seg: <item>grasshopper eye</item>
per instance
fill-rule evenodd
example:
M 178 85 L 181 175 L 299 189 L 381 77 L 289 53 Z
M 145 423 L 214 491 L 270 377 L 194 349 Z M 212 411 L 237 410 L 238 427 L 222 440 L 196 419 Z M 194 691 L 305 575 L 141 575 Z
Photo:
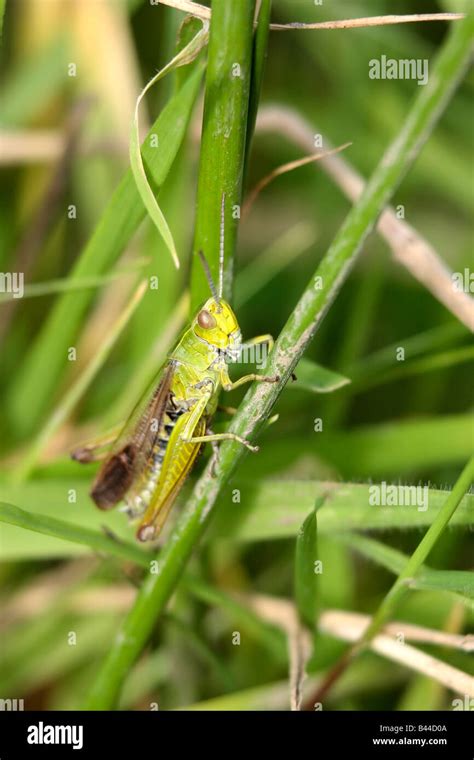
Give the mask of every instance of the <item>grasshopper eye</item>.
M 207 310 L 203 310 L 198 314 L 197 321 L 200 327 L 204 329 L 213 329 L 216 325 L 216 320 Z

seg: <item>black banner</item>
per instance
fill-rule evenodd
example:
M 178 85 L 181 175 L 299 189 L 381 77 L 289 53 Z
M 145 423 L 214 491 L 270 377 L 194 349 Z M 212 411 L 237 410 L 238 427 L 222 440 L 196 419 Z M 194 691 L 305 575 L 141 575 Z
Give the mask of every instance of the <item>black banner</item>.
M 105 751 L 111 758 L 136 757 L 138 752 L 144 758 L 175 749 L 180 752 L 189 747 L 193 753 L 207 752 L 211 756 L 231 756 L 239 752 L 269 751 L 294 746 L 293 756 L 304 750 L 321 757 L 328 757 L 327 751 L 361 753 L 361 757 L 409 757 L 432 758 L 449 757 L 458 760 L 473 760 L 474 715 L 469 711 L 437 712 L 280 712 L 90 712 L 0 712 L 0 760 L 16 760 L 25 756 L 42 758 L 93 757 Z

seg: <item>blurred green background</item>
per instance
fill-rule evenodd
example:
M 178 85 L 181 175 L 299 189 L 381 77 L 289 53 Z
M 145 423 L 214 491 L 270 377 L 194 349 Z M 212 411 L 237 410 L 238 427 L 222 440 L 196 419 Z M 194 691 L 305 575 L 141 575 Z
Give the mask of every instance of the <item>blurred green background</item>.
M 313 342 L 307 357 L 353 381 L 332 393 L 318 394 L 292 387 L 285 390 L 277 406 L 278 420 L 262 435 L 258 456 L 248 456 L 222 496 L 219 520 L 188 571 L 208 588 L 207 594 L 190 581 L 180 586 L 169 615 L 157 626 L 153 642 L 130 676 L 121 704 L 131 708 L 177 708 L 217 700 L 207 707 L 287 707 L 285 645 L 275 631 L 239 615 L 232 605 L 212 598 L 212 592 L 235 590 L 289 597 L 293 592 L 294 534 L 313 504 L 311 487 L 316 481 L 351 482 L 337 528 L 321 527 L 319 550 L 325 568 L 320 583 L 322 606 L 371 613 L 388 588 L 392 577 L 384 567 L 368 562 L 336 538 L 353 506 L 361 531 L 372 527 L 357 485 L 384 481 L 449 489 L 473 449 L 472 380 L 468 330 L 394 259 L 386 242 L 374 233 Z M 0 271 L 24 271 L 27 285 L 67 278 L 128 166 L 129 121 L 140 89 L 172 55 L 182 14 L 144 2 L 75 2 L 64 0 L 18 0 L 7 4 L 1 53 L 0 129 L 5 152 L 0 180 Z M 123 514 L 98 514 L 86 494 L 94 471 L 68 461 L 71 446 L 119 421 L 153 368 L 157 369 L 182 325 L 177 302 L 187 288 L 199 152 L 200 100 L 198 96 L 187 134 L 158 196 L 178 246 L 183 267 L 177 272 L 150 221 L 144 221 L 106 273 L 122 274 L 88 288 L 88 307 L 79 315 L 73 340 L 78 360 L 52 365 L 52 355 L 38 351 L 57 293 L 0 303 L 1 499 L 28 510 L 95 528 L 106 525 L 123 537 L 134 535 Z M 3 619 L 0 695 L 24 698 L 28 709 L 67 708 L 79 705 L 131 597 L 135 570 L 112 559 L 95 557 L 86 547 L 0 524 Z M 447 32 L 443 22 L 355 30 L 271 32 L 261 103 L 292 107 L 332 144 L 353 143 L 341 155 L 367 178 L 397 131 L 419 86 L 413 80 L 375 81 L 367 77 L 370 58 L 432 58 Z M 240 226 L 234 303 L 244 336 L 268 332 L 277 335 L 349 209 L 348 201 L 316 162 L 281 176 L 263 191 Z M 406 219 L 434 248 L 451 271 L 472 267 L 473 160 L 472 71 L 458 90 L 416 164 L 395 195 L 393 206 L 404 205 Z M 436 683 L 370 653 L 362 656 L 331 696 L 330 707 L 338 709 L 449 709 L 452 695 Z M 27 480 L 13 482 L 12 473 L 66 392 L 98 353 L 142 275 L 158 277 L 159 289 L 148 291 L 84 396 L 46 445 L 41 462 Z M 400 608 L 399 619 L 462 633 L 472 622 L 472 602 L 441 589 L 412 591 Z M 273 22 L 309 21 L 392 13 L 393 3 L 381 1 L 316 5 L 306 0 L 274 0 Z M 256 131 L 249 164 L 247 190 L 278 166 L 303 154 L 283 136 Z M 431 557 L 431 567 L 460 571 L 472 568 L 472 522 L 467 510 L 463 526 L 447 530 Z M 427 522 L 408 512 L 403 520 L 391 514 L 374 537 L 409 555 Z M 152 123 L 174 91 L 173 74 L 151 90 L 142 113 L 142 123 Z M 320 633 L 309 672 L 318 674 L 334 663 L 344 645 Z M 465 652 L 427 646 L 427 650 L 465 671 L 471 667 Z M 421 11 L 463 10 L 463 2 L 425 2 Z M 266 503 L 263 482 L 280 480 L 277 505 Z M 287 534 L 271 525 L 273 505 L 282 521 L 288 516 Z M 408 0 L 397 3 L 399 14 L 420 11 Z M 250 291 L 259 257 L 263 256 L 258 289 Z M 255 509 L 257 517 L 247 530 L 238 523 Z M 295 480 L 309 484 L 299 504 Z M 232 631 L 242 631 L 241 646 L 232 646 Z M 405 348 L 405 363 L 396 361 L 396 347 Z M 241 490 L 241 505 L 232 502 L 233 489 Z M 224 403 L 239 405 L 239 391 Z M 77 644 L 68 643 L 69 632 L 76 632 Z M 313 430 L 320 417 L 324 430 Z

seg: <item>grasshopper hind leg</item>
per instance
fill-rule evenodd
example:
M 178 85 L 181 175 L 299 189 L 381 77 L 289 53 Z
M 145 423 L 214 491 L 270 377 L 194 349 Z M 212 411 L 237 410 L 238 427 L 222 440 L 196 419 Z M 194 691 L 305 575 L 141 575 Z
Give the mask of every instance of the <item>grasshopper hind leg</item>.
M 217 467 L 219 463 L 219 444 L 214 440 L 210 441 L 212 448 L 213 452 L 211 458 L 211 462 L 210 469 L 211 477 L 215 478 L 217 474 Z M 213 436 L 214 434 L 211 428 L 207 427 L 206 430 L 206 435 Z
M 193 436 L 190 438 L 181 439 L 188 443 L 211 443 L 226 440 L 231 440 L 239 442 L 249 450 L 255 453 L 259 451 L 259 447 L 250 443 L 248 440 L 234 433 L 227 432 L 225 433 L 221 433 L 199 436 Z
M 109 454 L 111 446 L 114 444 L 123 427 L 124 423 L 122 422 L 103 434 L 84 442 L 72 451 L 70 455 L 73 460 L 83 464 L 105 460 Z

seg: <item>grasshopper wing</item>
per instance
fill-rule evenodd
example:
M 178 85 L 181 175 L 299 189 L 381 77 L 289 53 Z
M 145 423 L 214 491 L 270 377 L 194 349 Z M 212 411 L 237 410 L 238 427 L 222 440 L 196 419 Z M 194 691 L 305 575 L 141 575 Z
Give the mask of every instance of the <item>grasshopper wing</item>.
M 159 534 L 174 503 L 191 469 L 202 446 L 201 442 L 185 442 L 180 439 L 181 432 L 187 421 L 188 413 L 184 413 L 178 420 L 171 436 L 154 496 L 140 523 L 137 532 L 137 538 L 141 541 L 146 541 L 156 538 Z M 206 419 L 202 416 L 193 432 L 196 437 L 204 435 L 206 428 Z
M 91 497 L 99 508 L 106 510 L 112 508 L 123 499 L 134 482 L 139 478 L 146 467 L 155 444 L 169 397 L 175 366 L 174 362 L 170 362 L 158 374 L 158 378 L 145 393 L 132 412 L 116 441 L 110 454 L 104 462 L 97 475 L 91 490 Z

